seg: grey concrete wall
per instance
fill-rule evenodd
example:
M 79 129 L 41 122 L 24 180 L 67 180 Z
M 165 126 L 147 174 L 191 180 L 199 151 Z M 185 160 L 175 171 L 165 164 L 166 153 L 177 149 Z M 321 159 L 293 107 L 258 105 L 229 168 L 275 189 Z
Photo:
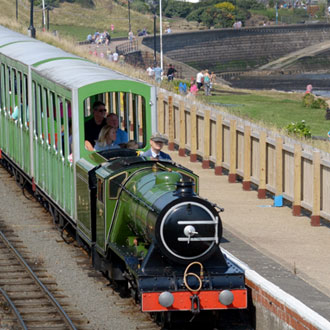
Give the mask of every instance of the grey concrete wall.
M 330 39 L 330 24 L 316 24 L 312 25 L 298 25 L 252 28 L 212 30 L 163 35 L 163 51 L 165 55 L 178 61 L 181 61 L 197 69 L 203 69 L 207 68 L 212 71 L 219 72 L 242 71 L 247 71 L 281 57 L 289 53 Z M 142 43 L 148 47 L 153 48 L 153 36 L 148 36 L 143 39 Z M 159 51 L 159 36 L 157 36 L 157 51 Z

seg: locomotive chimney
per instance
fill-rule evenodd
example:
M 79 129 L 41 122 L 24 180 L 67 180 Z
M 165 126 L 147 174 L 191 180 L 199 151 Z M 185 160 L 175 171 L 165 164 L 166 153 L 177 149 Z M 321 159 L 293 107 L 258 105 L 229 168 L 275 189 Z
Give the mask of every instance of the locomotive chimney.
M 195 193 L 193 189 L 194 183 L 192 182 L 187 181 L 185 182 L 180 180 L 180 181 L 176 183 L 176 190 L 174 194 L 174 195 L 183 197 L 194 196 L 195 194 Z

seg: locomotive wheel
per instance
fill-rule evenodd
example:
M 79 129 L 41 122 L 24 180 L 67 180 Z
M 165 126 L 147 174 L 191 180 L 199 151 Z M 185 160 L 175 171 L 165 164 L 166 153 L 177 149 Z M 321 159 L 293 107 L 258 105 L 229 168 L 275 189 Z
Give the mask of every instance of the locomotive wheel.
M 155 314 L 155 318 L 154 316 L 156 323 L 164 330 L 173 328 L 172 327 L 171 319 L 172 317 L 172 313 L 170 312 L 158 312 L 156 313 Z
M 128 285 L 128 281 L 126 280 L 117 280 L 113 282 L 114 284 L 114 288 L 119 294 L 121 298 L 126 298 L 131 297 L 131 293 L 129 288 Z

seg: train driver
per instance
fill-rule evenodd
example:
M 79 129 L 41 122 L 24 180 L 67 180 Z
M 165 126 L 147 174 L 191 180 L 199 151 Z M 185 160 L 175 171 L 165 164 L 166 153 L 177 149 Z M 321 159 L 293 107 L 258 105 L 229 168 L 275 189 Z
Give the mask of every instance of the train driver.
M 157 132 L 151 136 L 150 141 L 151 148 L 145 152 L 141 154 L 141 156 L 148 157 L 155 160 L 171 160 L 171 156 L 166 153 L 162 151 L 161 151 L 163 147 L 165 142 L 167 141 L 161 134 Z

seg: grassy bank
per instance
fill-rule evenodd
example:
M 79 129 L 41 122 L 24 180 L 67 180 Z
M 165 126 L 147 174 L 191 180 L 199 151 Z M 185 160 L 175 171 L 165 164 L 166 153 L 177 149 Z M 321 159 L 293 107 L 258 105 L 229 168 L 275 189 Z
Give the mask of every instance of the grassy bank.
M 111 35 L 113 37 L 120 37 L 128 35 L 128 9 L 115 3 L 117 2 L 106 0 L 94 0 L 95 8 L 84 8 L 75 3 L 62 3 L 59 8 L 55 8 L 49 12 L 50 20 L 50 31 L 57 30 L 61 36 L 68 36 L 77 41 L 81 41 L 85 40 L 88 34 L 98 31 L 102 32 L 106 30 L 110 31 L 111 23 L 115 28 Z M 131 10 L 131 20 L 132 30 L 136 33 L 137 30 L 146 27 L 150 32 L 153 28 L 153 21 L 152 17 Z M 30 2 L 27 0 L 20 0 L 18 3 L 18 23 L 27 29 L 29 25 L 30 13 Z M 0 17 L 15 20 L 16 12 L 16 2 L 12 0 L 0 0 Z M 36 7 L 34 13 L 34 24 L 38 33 L 42 28 L 42 11 L 40 7 Z
M 307 108 L 303 107 L 302 102 L 303 94 L 293 93 L 271 92 L 256 91 L 254 92 L 229 92 L 219 90 L 214 96 L 208 97 L 203 99 L 213 104 L 227 107 L 233 113 L 238 116 L 262 123 L 263 125 L 275 127 L 279 130 L 283 129 L 292 122 L 298 122 L 305 120 L 306 124 L 311 127 L 312 135 L 326 137 L 327 133 L 330 129 L 330 122 L 325 121 L 325 110 Z

